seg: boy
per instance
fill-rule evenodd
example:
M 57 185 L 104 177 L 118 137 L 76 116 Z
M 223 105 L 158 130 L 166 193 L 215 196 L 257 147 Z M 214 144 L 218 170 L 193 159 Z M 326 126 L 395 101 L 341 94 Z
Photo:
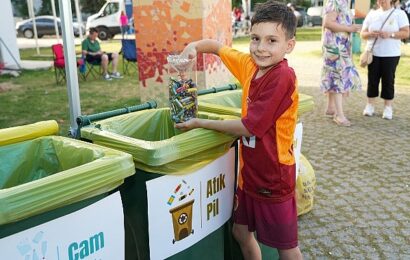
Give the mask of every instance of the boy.
M 242 109 L 242 119 L 219 121 L 213 120 L 193 119 L 175 126 L 182 130 L 189 130 L 195 128 L 205 128 L 242 136 L 241 145 L 241 170 L 238 182 L 239 186 L 235 195 L 233 235 L 240 245 L 245 259 L 261 259 L 261 252 L 253 233 L 256 231 L 257 239 L 262 243 L 278 249 L 281 259 L 302 259 L 297 240 L 297 215 L 294 195 L 295 183 L 295 164 L 292 144 L 297 115 L 298 98 L 295 73 L 288 65 L 284 56 L 292 51 L 295 45 L 296 18 L 291 10 L 283 4 L 273 1 L 268 1 L 257 6 L 251 22 L 251 31 L 250 54 L 242 53 L 225 46 L 214 40 L 202 40 L 188 44 L 181 55 L 193 57 L 198 53 L 213 53 L 220 56 L 224 63 L 243 86 Z
M 101 64 L 103 72 L 103 78 L 106 80 L 112 80 L 112 78 L 123 78 L 117 70 L 118 58 L 118 53 L 108 53 L 102 52 L 98 40 L 97 42 L 98 30 L 95 28 L 90 28 L 89 32 L 89 36 L 83 40 L 82 45 L 82 53 L 88 63 L 96 63 Z M 112 61 L 112 75 L 108 74 L 108 65 L 109 61 Z

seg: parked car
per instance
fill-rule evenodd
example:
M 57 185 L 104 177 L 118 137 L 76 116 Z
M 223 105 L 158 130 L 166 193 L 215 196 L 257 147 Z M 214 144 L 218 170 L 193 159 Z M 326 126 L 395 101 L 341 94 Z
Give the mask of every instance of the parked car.
M 323 7 L 311 7 L 307 9 L 307 25 L 310 26 L 314 26 L 318 25 L 320 26 L 322 25 L 323 15 Z
M 51 16 L 39 16 L 35 18 L 37 30 L 37 34 L 39 38 L 43 37 L 45 35 L 56 35 L 54 22 L 56 19 L 59 33 L 61 36 L 61 22 L 60 18 Z M 16 23 L 17 36 L 23 36 L 26 38 L 34 38 L 34 32 L 33 19 L 27 19 Z M 73 30 L 74 36 L 78 37 L 80 35 L 79 24 L 73 22 Z M 85 34 L 85 29 L 83 25 L 82 30 L 83 34 Z

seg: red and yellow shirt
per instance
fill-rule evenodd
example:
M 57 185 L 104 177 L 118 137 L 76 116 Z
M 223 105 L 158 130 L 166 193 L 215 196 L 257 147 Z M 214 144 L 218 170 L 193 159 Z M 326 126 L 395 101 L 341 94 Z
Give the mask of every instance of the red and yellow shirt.
M 255 79 L 258 69 L 249 54 L 243 53 L 227 47 L 222 47 L 219 51 L 219 56 L 231 72 L 239 81 L 243 88 L 242 103 L 242 123 L 253 136 L 248 138 L 241 137 L 241 168 L 239 180 L 239 186 L 247 193 L 254 198 L 276 202 L 283 202 L 294 196 L 296 174 L 295 169 L 295 161 L 293 153 L 293 137 L 297 119 L 298 94 L 296 77 L 293 69 L 289 67 L 285 59 L 273 67 L 260 78 Z

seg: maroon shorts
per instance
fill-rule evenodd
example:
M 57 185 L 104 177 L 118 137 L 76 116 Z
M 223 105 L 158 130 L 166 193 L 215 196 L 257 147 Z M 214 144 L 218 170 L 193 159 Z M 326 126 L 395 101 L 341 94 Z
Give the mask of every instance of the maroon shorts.
M 290 249 L 298 246 L 297 221 L 297 211 L 295 199 L 294 197 L 284 202 L 276 203 L 266 202 L 254 199 L 238 188 L 235 199 L 234 223 L 242 225 L 247 225 L 250 232 L 256 232 L 256 236 L 258 241 L 268 246 L 279 249 Z

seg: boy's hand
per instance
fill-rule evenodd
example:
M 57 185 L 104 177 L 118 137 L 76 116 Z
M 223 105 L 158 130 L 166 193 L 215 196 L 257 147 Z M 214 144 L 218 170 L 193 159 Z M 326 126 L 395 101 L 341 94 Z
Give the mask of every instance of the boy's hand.
M 176 128 L 183 131 L 187 131 L 192 129 L 200 127 L 198 125 L 198 120 L 197 118 L 193 118 L 185 122 L 181 123 L 175 124 L 175 128 Z
M 193 42 L 189 44 L 184 48 L 184 49 L 180 55 L 182 59 L 183 58 L 192 59 L 196 57 L 197 55 L 196 47 L 194 42 Z

